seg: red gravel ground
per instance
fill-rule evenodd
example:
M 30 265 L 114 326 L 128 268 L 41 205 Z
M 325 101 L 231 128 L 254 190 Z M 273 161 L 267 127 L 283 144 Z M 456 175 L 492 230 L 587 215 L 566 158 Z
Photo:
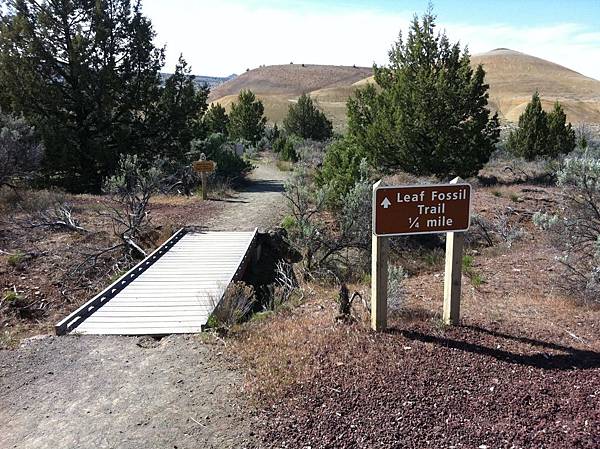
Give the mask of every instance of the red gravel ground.
M 356 329 L 344 335 L 345 351 L 339 351 L 325 345 L 315 355 L 312 374 L 288 390 L 281 399 L 263 411 L 263 437 L 268 443 L 267 447 L 305 448 L 420 448 L 424 447 L 507 448 L 598 448 L 600 443 L 600 353 L 552 343 L 546 338 L 515 330 L 508 332 L 494 327 L 474 325 L 451 329 L 440 329 L 428 323 L 412 323 L 379 335 Z
M 260 409 L 262 447 L 274 448 L 558 448 L 600 448 L 600 308 L 575 304 L 558 289 L 561 270 L 547 236 L 531 224 L 530 214 L 554 203 L 555 190 L 516 186 L 497 191 L 477 189 L 473 208 L 489 219 L 511 207 L 511 224 L 523 228 L 523 236 L 510 245 L 500 242 L 491 247 L 469 247 L 466 251 L 474 261 L 463 277 L 461 326 L 452 328 L 441 325 L 443 259 L 425 268 L 422 261 L 412 260 L 411 275 L 406 279 L 401 312 L 392 316 L 389 332 L 374 334 L 368 328 L 363 307 L 354 310 L 360 320 L 351 326 L 336 322 L 336 290 L 310 285 L 303 305 L 283 311 L 265 322 L 244 327 L 234 347 L 247 367 L 246 390 Z M 352 286 L 368 298 L 368 283 Z M 407 254 L 398 261 L 404 265 L 413 255 Z

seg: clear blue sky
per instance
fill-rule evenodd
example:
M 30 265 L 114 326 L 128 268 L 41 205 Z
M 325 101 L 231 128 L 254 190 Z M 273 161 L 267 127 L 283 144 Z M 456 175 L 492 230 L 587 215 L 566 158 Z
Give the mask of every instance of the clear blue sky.
M 181 51 L 197 74 L 226 75 L 264 64 L 306 63 L 358 65 L 384 64 L 387 60 L 387 52 L 400 30 L 405 30 L 414 13 L 421 14 L 427 9 L 428 0 L 375 0 L 371 1 L 343 0 L 335 1 L 299 0 L 143 0 L 144 11 L 151 19 L 158 34 L 157 44 L 167 44 L 167 69 L 171 71 Z M 440 29 L 445 29 L 452 40 L 469 46 L 472 54 L 500 47 L 506 47 L 556 62 L 600 80 L 600 0 L 534 0 L 472 1 L 438 0 L 433 3 Z

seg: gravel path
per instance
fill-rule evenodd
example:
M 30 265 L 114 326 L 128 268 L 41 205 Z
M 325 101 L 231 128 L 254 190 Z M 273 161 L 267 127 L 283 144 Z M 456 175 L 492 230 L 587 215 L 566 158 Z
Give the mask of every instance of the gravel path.
M 241 410 L 239 397 L 242 379 L 233 362 L 225 360 L 218 345 L 204 344 L 199 336 L 170 336 L 158 341 L 147 337 L 71 336 L 49 337 L 31 340 L 15 351 L 0 351 L 0 448 L 42 449 L 99 448 L 180 448 L 242 448 L 253 444 L 252 419 L 249 410 Z M 261 163 L 251 176 L 251 181 L 241 194 L 220 206 L 218 217 L 209 221 L 208 229 L 239 230 L 269 227 L 280 221 L 282 213 L 282 174 L 274 167 Z
M 281 221 L 284 215 L 285 205 L 282 195 L 286 173 L 278 170 L 274 164 L 263 159 L 249 177 L 250 183 L 246 188 L 232 199 L 221 200 L 224 204 L 218 215 L 208 221 L 208 228 L 212 230 L 245 231 L 252 230 L 256 227 L 263 230 L 277 226 Z

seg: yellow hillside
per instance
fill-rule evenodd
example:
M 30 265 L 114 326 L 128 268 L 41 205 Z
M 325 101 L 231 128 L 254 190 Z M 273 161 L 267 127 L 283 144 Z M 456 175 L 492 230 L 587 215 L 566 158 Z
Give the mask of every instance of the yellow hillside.
M 501 119 L 516 122 L 535 90 L 539 90 L 545 110 L 550 109 L 556 100 L 561 102 L 571 122 L 600 123 L 600 81 L 587 77 L 557 64 L 532 56 L 506 49 L 498 49 L 472 56 L 473 65 L 482 64 L 486 71 L 486 81 L 490 86 L 490 108 L 498 111 Z M 358 88 L 374 81 L 371 69 L 339 66 L 308 65 L 304 67 L 295 64 L 263 67 L 248 72 L 216 88 L 211 94 L 210 99 L 218 102 L 228 108 L 241 89 L 250 89 L 264 102 L 266 114 L 270 122 L 281 122 L 287 113 L 289 106 L 303 93 L 309 93 L 332 121 L 336 130 L 343 131 L 346 124 L 346 100 Z

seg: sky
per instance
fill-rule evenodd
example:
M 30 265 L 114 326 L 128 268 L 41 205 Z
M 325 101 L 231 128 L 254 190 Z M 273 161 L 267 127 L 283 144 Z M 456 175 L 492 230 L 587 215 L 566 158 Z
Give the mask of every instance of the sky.
M 369 1 L 347 0 L 338 1 L 314 0 L 245 0 L 143 0 L 143 11 L 151 20 L 157 34 L 156 45 L 166 45 L 167 52 L 166 71 L 172 71 L 180 54 L 189 62 L 194 73 L 200 75 L 225 76 L 263 65 L 297 63 L 369 66 L 386 64 L 388 51 L 401 30 L 405 32 L 414 14 L 421 15 L 427 8 L 428 0 L 373 0 Z M 469 1 L 437 0 L 433 4 L 439 30 L 445 30 L 452 42 L 458 41 L 474 54 L 501 47 L 523 52 L 560 64 L 600 81 L 600 0 L 473 0 Z

